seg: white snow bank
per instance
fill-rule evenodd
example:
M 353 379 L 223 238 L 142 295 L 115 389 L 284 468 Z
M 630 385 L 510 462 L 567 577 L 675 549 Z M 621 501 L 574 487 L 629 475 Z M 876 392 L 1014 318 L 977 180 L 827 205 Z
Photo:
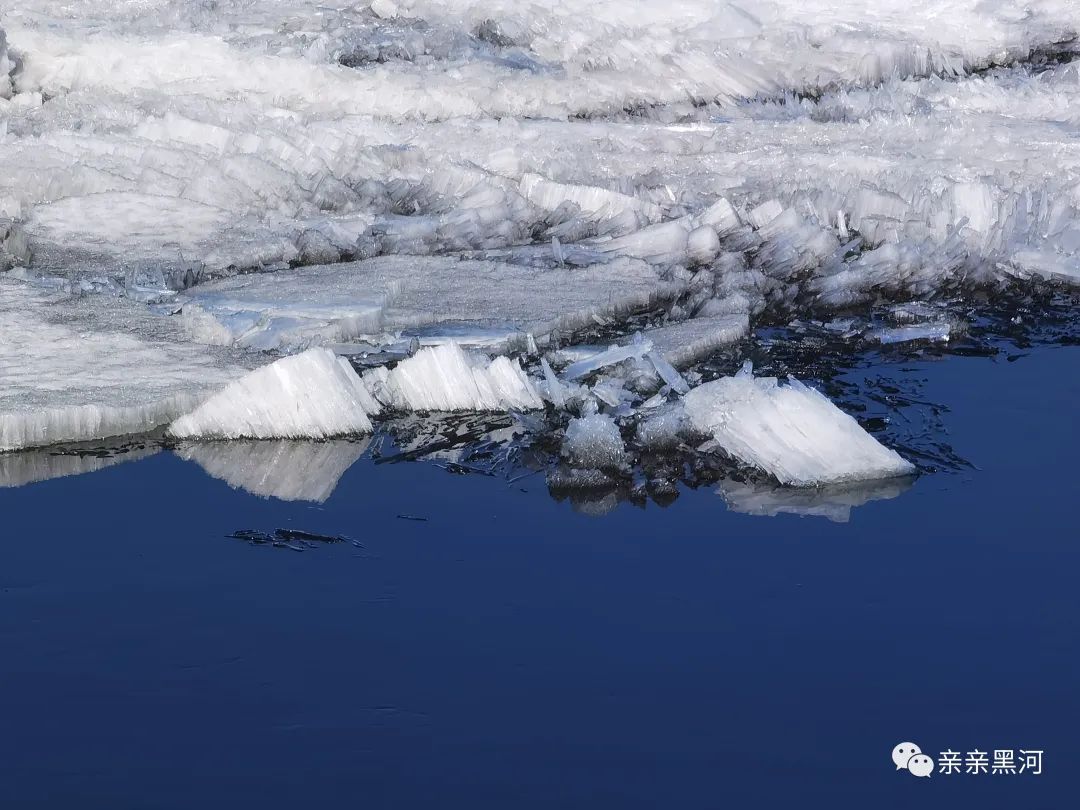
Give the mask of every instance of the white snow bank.
M 747 367 L 740 374 L 701 385 L 684 397 L 685 410 L 695 429 L 712 435 L 725 451 L 742 462 L 763 470 L 787 485 L 813 486 L 914 474 L 915 468 L 894 451 L 883 446 L 856 422 L 817 391 L 793 379 L 783 386 L 774 378 L 755 378 Z
M 325 349 L 311 349 L 303 353 L 287 357 L 256 370 L 237 380 L 170 425 L 169 433 L 176 438 L 229 439 L 327 438 L 336 436 L 373 432 L 368 414 L 378 412 L 378 407 L 349 363 Z
M 370 439 L 359 440 L 307 441 L 252 441 L 196 442 L 186 443 L 174 451 L 178 456 L 196 463 L 210 476 L 224 481 L 230 486 L 258 496 L 288 501 L 325 502 L 334 491 L 342 475 L 362 456 Z
M 364 381 L 383 404 L 396 409 L 419 411 L 453 411 L 464 410 L 485 411 L 526 410 L 543 408 L 543 403 L 534 383 L 521 368 L 518 361 L 501 356 L 489 361 L 486 357 L 466 353 L 455 343 L 425 348 L 412 357 L 402 361 L 392 371 L 380 366 L 365 374 Z

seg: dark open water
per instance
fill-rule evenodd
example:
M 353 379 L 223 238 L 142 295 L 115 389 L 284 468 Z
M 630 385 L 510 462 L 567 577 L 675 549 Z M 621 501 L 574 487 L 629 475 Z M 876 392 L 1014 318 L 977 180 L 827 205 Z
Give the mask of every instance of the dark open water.
M 943 421 L 952 450 L 978 468 L 925 475 L 901 496 L 855 508 L 849 524 L 787 514 L 772 518 L 735 514 L 709 489 L 683 492 L 670 509 L 623 504 L 601 519 L 550 498 L 540 476 L 509 485 L 500 478 L 452 475 L 432 464 L 355 464 L 324 507 L 262 499 L 232 489 L 169 453 L 91 473 L 0 492 L 0 806 L 16 808 L 448 808 L 1067 807 L 1080 795 L 1080 616 L 1078 503 L 1080 348 L 1037 349 L 1019 360 L 955 357 L 925 364 L 923 396 L 950 408 Z M 1044 749 L 1043 774 L 915 776 L 894 770 L 890 750 L 908 739 L 936 758 L 941 750 Z M 346 535 L 359 540 L 297 552 L 224 538 L 235 529 L 279 527 Z

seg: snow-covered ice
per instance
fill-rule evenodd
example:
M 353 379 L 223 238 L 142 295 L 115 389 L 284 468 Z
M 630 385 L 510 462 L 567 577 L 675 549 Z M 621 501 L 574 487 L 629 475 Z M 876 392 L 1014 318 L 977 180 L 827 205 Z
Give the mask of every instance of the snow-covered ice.
M 703 384 L 690 392 L 684 399 L 686 412 L 695 429 L 712 436 L 727 453 L 744 463 L 767 472 L 784 485 L 813 486 L 914 474 L 916 468 L 894 451 L 883 446 L 860 426 L 856 420 L 838 408 L 818 391 L 792 379 L 784 386 L 776 378 L 754 377 L 749 368 L 744 368 L 739 374 Z

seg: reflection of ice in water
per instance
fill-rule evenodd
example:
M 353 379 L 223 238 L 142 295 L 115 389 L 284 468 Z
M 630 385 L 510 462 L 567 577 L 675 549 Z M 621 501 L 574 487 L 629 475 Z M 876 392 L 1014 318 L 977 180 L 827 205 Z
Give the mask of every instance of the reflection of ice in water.
M 235 441 L 194 443 L 181 446 L 175 451 L 180 457 L 197 463 L 209 475 L 224 481 L 234 488 L 242 489 L 255 495 L 289 501 L 325 502 L 334 491 L 340 478 L 364 454 L 369 442 L 367 438 L 359 441 L 344 440 L 319 442 L 309 441 Z
M 717 492 L 732 511 L 751 515 L 772 517 L 783 513 L 804 516 L 824 517 L 834 522 L 842 523 L 850 520 L 851 509 L 872 501 L 893 499 L 907 491 L 916 479 L 912 476 L 853 483 L 845 486 L 802 488 L 783 487 L 775 483 L 744 483 L 726 480 L 718 485 Z
M 157 445 L 148 445 L 144 447 L 121 449 L 111 452 L 106 448 L 86 448 L 83 453 L 71 448 L 61 452 L 54 448 L 29 450 L 13 453 L 0 453 L 0 488 L 11 488 L 62 477 L 94 472 L 119 464 L 146 458 L 159 452 L 161 448 Z

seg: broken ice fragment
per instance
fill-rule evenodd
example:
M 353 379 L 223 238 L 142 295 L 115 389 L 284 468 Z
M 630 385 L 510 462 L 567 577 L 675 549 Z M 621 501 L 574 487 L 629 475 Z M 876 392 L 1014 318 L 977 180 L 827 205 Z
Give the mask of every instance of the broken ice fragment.
M 951 334 L 951 324 L 947 322 L 940 322 L 899 327 L 874 329 L 868 335 L 869 339 L 885 344 L 892 344 L 919 341 L 948 342 Z
M 685 380 L 673 366 L 655 351 L 649 351 L 645 356 L 657 371 L 664 383 L 677 393 L 684 394 L 690 390 Z
M 393 370 L 377 369 L 364 375 L 375 390 L 388 406 L 402 410 L 443 411 L 469 410 L 484 411 L 528 410 L 543 408 L 543 403 L 533 383 L 516 361 L 503 356 L 494 359 L 468 354 L 455 343 L 451 342 L 437 346 L 425 348 L 412 357 L 401 362 Z
M 703 384 L 690 392 L 684 399 L 686 412 L 695 429 L 711 435 L 727 453 L 746 464 L 762 469 L 786 485 L 811 486 L 914 474 L 915 468 L 894 451 L 881 445 L 850 416 L 839 409 L 819 392 L 793 379 L 783 386 L 774 378 L 754 378 L 746 368 L 738 375 Z
M 625 464 L 626 458 L 625 447 L 619 430 L 612 417 L 601 414 L 593 414 L 571 420 L 567 428 L 561 451 L 571 462 L 575 466 L 588 469 L 604 470 L 621 468 Z
M 234 439 L 326 438 L 351 434 L 370 433 L 373 429 L 367 414 L 378 411 L 377 405 L 347 361 L 338 358 L 327 349 L 318 348 L 284 358 L 250 373 L 215 394 L 190 413 L 174 421 L 168 431 L 175 438 Z
M 653 348 L 650 340 L 635 340 L 626 346 L 612 346 L 596 354 L 571 364 L 563 372 L 563 379 L 570 381 L 579 379 L 597 370 L 630 359 L 643 357 Z

